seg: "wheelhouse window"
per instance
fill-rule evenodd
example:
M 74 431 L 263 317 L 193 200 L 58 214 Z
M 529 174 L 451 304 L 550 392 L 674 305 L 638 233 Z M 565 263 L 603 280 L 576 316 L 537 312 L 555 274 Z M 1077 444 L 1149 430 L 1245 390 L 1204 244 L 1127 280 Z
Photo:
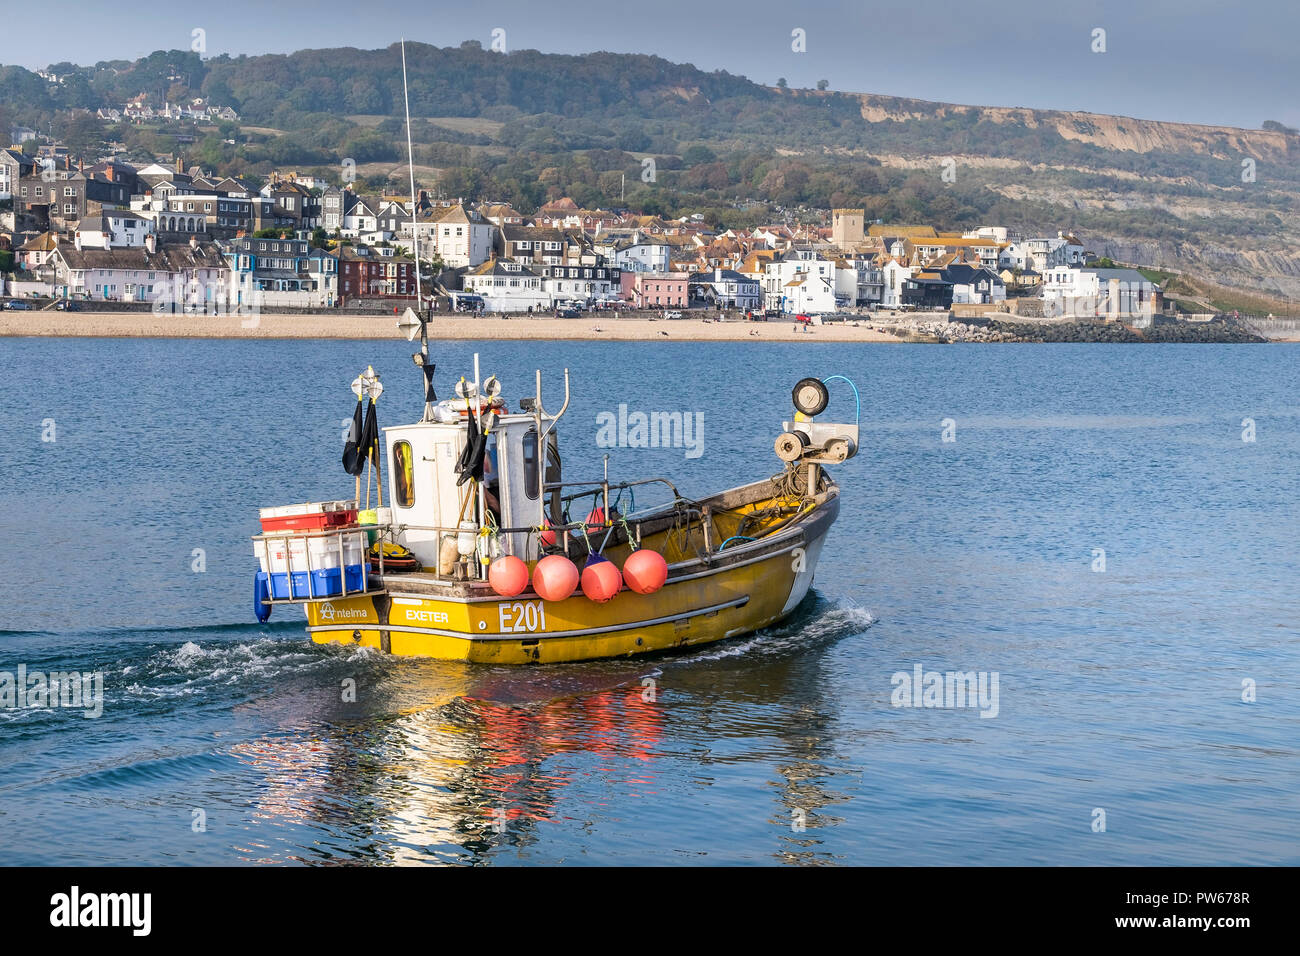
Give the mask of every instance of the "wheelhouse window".
M 534 427 L 525 433 L 522 443 L 522 451 L 525 477 L 524 488 L 526 496 L 531 500 L 536 500 L 538 496 L 539 472 L 538 439 L 536 430 Z
M 411 508 L 414 504 L 414 482 L 413 459 L 410 443 L 406 441 L 397 441 L 393 447 L 394 494 L 398 507 L 405 508 Z

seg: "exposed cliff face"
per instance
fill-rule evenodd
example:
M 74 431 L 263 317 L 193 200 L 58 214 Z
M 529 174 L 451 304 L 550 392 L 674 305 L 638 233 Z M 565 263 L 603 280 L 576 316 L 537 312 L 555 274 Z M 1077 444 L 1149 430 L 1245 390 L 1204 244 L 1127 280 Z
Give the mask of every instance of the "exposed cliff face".
M 1015 108 L 969 106 L 860 93 L 862 117 L 869 122 L 904 121 L 911 119 L 941 119 L 953 115 L 974 116 L 998 124 L 1019 124 L 1031 129 L 1050 128 L 1065 139 L 1083 142 L 1106 149 L 1144 153 L 1158 150 L 1179 153 L 1192 153 L 1224 158 L 1247 156 L 1263 161 L 1284 161 L 1295 158 L 1300 150 L 1300 138 L 1276 131 L 1176 123 L 1091 113 Z
M 1059 210 L 1059 222 L 1078 231 L 1091 251 L 1123 262 L 1151 265 L 1201 276 L 1226 286 L 1293 299 L 1300 298 L 1300 220 L 1289 213 L 1300 208 L 1300 136 L 1286 132 L 1167 122 L 1081 112 L 959 105 L 858 93 L 863 120 L 874 124 L 943 123 L 954 130 L 954 142 L 965 145 L 947 156 L 934 155 L 933 139 L 916 151 L 899 148 L 873 156 L 883 165 L 930 171 L 955 160 L 961 177 L 983 179 L 985 188 L 1029 209 L 1040 203 Z M 1020 128 L 1002 144 L 986 132 L 975 141 L 961 135 L 979 124 Z M 1095 148 L 1086 155 L 1075 149 L 1052 150 L 1052 135 Z M 1171 215 L 1184 227 L 1178 241 L 1168 239 Z M 1018 142 L 1038 147 L 1036 156 L 1016 157 Z M 1041 131 L 1049 136 L 1025 138 L 1024 130 Z M 1015 223 L 1048 229 L 1052 222 Z

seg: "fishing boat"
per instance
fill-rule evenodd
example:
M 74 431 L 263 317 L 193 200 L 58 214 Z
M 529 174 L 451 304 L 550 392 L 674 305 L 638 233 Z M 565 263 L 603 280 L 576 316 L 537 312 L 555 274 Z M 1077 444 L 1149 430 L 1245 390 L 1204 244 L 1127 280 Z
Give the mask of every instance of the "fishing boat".
M 262 531 L 252 537 L 260 568 L 255 579 L 254 611 L 264 621 L 277 604 L 302 604 L 312 641 L 372 647 L 392 654 L 506 664 L 549 663 L 665 652 L 749 634 L 789 616 L 808 593 L 825 539 L 839 511 L 839 487 L 826 469 L 857 454 L 860 406 L 855 385 L 841 376 L 802 379 L 792 390 L 794 411 L 774 441 L 779 473 L 699 499 L 685 497 L 666 476 L 612 480 L 607 455 L 598 478 L 574 480 L 563 472 L 557 429 L 570 404 L 569 372 L 564 375 L 564 404 L 552 414 L 543 405 L 541 371 L 535 372 L 535 390 L 511 410 L 494 375 L 480 383 L 477 354 L 474 371 L 458 378 L 454 398 L 437 400 L 427 342 L 428 317 L 408 311 L 403 324 L 421 335 L 421 350 L 413 357 L 425 373 L 425 407 L 419 422 L 377 429 L 374 404 L 382 387 L 372 369 L 355 379 L 354 432 L 344 453 L 345 470 L 358 476 L 357 498 L 261 509 Z M 829 404 L 829 384 L 840 378 L 852 388 L 856 409 L 852 425 L 816 420 Z M 359 491 L 360 467 L 374 477 L 378 507 L 364 510 Z M 664 502 L 637 510 L 634 501 L 659 488 Z
M 352 498 L 263 508 L 252 548 L 261 565 L 254 578 L 254 612 L 265 622 L 277 604 L 303 604 L 312 641 L 366 646 L 397 655 L 507 664 L 554 663 L 671 651 L 749 634 L 784 619 L 804 600 L 839 503 L 839 488 L 826 469 L 857 454 L 860 405 L 856 385 L 842 376 L 803 379 L 793 388 L 794 413 L 774 442 L 780 473 L 699 499 L 684 497 L 667 477 L 611 481 L 607 456 L 601 477 L 572 481 L 562 470 L 557 426 L 570 405 L 569 372 L 564 373 L 564 403 L 554 415 L 544 409 L 541 372 L 536 370 L 534 395 L 522 397 L 512 412 L 494 375 L 480 381 L 479 359 L 455 382 L 455 398 L 437 399 L 423 286 L 417 277 L 416 304 L 397 324 L 421 349 L 412 356 L 424 378 L 424 412 L 417 422 L 379 430 L 374 406 L 384 387 L 371 367 L 351 382 L 357 402 L 342 465 L 355 479 Z M 829 382 L 842 379 L 854 391 L 855 417 L 853 425 L 816 421 L 829 404 Z M 666 501 L 637 510 L 635 496 L 660 488 Z M 413 220 L 414 257 L 419 271 L 419 231 Z M 418 209 L 411 161 L 411 211 Z M 373 477 L 377 508 L 368 508 Z M 360 480 L 366 474 L 364 509 Z

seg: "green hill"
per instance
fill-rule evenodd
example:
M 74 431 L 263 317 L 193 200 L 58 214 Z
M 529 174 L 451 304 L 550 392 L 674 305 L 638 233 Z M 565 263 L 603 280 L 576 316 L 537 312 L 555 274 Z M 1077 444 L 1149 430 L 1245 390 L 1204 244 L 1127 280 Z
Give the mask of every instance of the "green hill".
M 1299 296 L 1300 137 L 1282 127 L 1244 130 L 1055 111 L 954 105 L 854 93 L 770 88 L 722 71 L 708 72 L 653 56 L 601 53 L 573 56 L 522 50 L 499 55 L 471 41 L 453 49 L 407 44 L 417 165 L 437 170 L 435 187 L 445 195 L 509 200 L 526 211 L 563 194 L 584 205 L 625 205 L 667 215 L 699 211 L 726 225 L 740 226 L 835 206 L 863 206 L 871 219 L 932 222 L 943 229 L 997 222 L 1026 230 L 1076 230 L 1103 254 L 1152 266 L 1204 271 L 1218 280 Z M 255 178 L 287 165 L 337 176 L 345 159 L 355 160 L 372 189 L 404 171 L 400 47 L 306 50 L 287 55 L 200 58 L 191 52 L 161 51 L 136 61 L 50 67 L 66 79 L 56 86 L 19 67 L 0 67 L 0 120 L 49 129 L 80 149 L 113 139 L 141 158 L 180 151 L 188 161 Z M 117 107 L 143 93 L 155 104 L 200 96 L 238 110 L 241 124 L 180 132 L 175 127 L 107 124 L 69 110 Z

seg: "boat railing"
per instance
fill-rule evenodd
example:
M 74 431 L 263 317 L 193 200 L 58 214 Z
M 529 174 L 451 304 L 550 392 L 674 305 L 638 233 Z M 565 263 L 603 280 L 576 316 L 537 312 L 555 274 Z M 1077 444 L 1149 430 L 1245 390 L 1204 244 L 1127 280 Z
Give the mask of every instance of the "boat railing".
M 268 575 L 282 572 L 274 571 L 271 556 L 271 544 L 284 543 L 286 584 L 290 598 L 273 598 L 269 577 L 266 604 L 307 603 L 382 593 L 386 589 L 370 587 L 366 549 L 362 546 L 361 575 L 361 587 L 349 590 L 347 576 L 346 537 L 360 535 L 363 541 L 371 526 L 347 525 L 321 530 L 266 532 L 251 536 L 255 546 L 260 546 Z M 310 540 L 332 538 L 337 545 L 341 594 L 316 594 L 315 571 L 328 568 L 314 568 Z M 297 596 L 293 583 L 293 575 L 305 570 L 308 594 L 305 598 Z M 306 568 L 295 568 L 292 542 L 297 540 L 306 542 L 302 550 Z M 383 551 L 380 547 L 378 572 L 383 577 Z

